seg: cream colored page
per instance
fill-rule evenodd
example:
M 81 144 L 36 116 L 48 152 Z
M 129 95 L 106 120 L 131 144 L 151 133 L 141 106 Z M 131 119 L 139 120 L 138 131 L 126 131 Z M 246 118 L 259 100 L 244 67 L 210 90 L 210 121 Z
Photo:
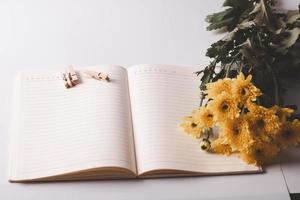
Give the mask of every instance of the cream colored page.
M 109 73 L 111 78 L 111 82 L 101 82 L 87 77 L 83 75 L 82 70 L 91 68 L 86 68 L 78 71 L 82 80 L 80 84 L 70 89 L 65 88 L 62 80 L 60 71 L 51 73 L 47 72 L 43 73 L 24 73 L 20 75 L 18 85 L 19 96 L 17 100 L 17 104 L 16 121 L 15 140 L 13 148 L 13 164 L 12 168 L 11 179 L 30 179 L 56 175 L 85 169 L 101 167 L 120 167 L 128 169 L 135 172 L 135 163 L 130 106 L 126 70 L 117 66 L 92 67 L 93 70 Z
M 258 170 L 257 167 L 246 165 L 236 157 L 229 157 L 211 154 L 204 152 L 200 149 L 199 142 L 186 134 L 178 127 L 182 117 L 190 114 L 192 110 L 199 106 L 199 79 L 193 72 L 200 70 L 197 68 L 184 68 L 176 66 L 148 65 L 142 65 L 133 67 L 128 69 L 133 121 L 134 133 L 138 171 L 141 174 L 150 170 L 163 169 L 186 170 L 186 171 L 214 173 L 230 172 L 249 171 Z

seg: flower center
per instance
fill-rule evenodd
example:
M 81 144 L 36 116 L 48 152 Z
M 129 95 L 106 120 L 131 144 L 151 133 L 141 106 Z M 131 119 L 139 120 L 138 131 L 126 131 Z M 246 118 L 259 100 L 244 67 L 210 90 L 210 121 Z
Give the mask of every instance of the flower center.
M 232 130 L 234 135 L 238 135 L 240 132 L 238 127 L 233 127 L 233 129 Z
M 193 128 L 197 126 L 197 124 L 193 123 L 191 123 L 191 127 Z
M 282 137 L 288 139 L 286 138 L 290 138 L 293 134 L 293 131 L 291 130 L 287 130 L 283 132 Z
M 255 152 L 255 156 L 258 157 L 263 156 L 263 150 L 261 149 L 256 149 Z
M 276 111 L 275 115 L 280 119 L 283 119 L 283 113 L 279 111 Z
M 224 102 L 221 107 L 221 108 L 223 112 L 227 112 L 229 110 L 229 106 L 227 102 Z
M 241 91 L 241 95 L 244 96 L 247 94 L 247 90 L 244 88 L 242 88 Z
M 265 123 L 263 119 L 258 119 L 256 122 L 256 126 L 259 128 L 263 128 L 265 125 Z

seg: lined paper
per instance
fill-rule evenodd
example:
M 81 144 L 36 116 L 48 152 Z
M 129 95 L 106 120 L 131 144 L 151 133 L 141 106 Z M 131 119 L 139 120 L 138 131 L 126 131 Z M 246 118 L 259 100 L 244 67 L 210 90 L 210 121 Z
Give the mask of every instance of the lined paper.
M 56 72 L 24 73 L 19 76 L 18 84 L 18 88 L 19 95 L 17 105 L 18 109 L 15 113 L 17 117 L 15 126 L 17 126 L 15 139 L 17 140 L 17 145 L 14 145 L 14 160 L 12 168 L 13 171 L 11 179 L 31 179 L 50 176 L 87 169 L 102 167 L 120 167 L 128 169 L 135 172 L 135 164 L 131 117 L 126 70 L 117 66 L 101 66 L 103 67 L 85 68 L 84 70 L 88 69 L 108 73 L 111 77 L 111 82 L 101 82 L 85 76 L 82 71 L 78 72 L 82 83 L 70 89 L 65 89 L 61 76 L 61 72 Z
M 178 126 L 182 117 L 190 114 L 192 110 L 199 106 L 200 94 L 198 86 L 200 83 L 194 72 L 200 69 L 194 68 L 184 68 L 176 66 L 156 65 L 142 65 L 132 67 L 128 69 L 129 84 L 131 99 L 134 133 L 138 171 L 139 174 L 152 170 L 163 169 L 183 170 L 187 171 L 209 173 L 218 173 L 255 171 L 260 170 L 256 167 L 244 164 L 241 160 L 234 156 L 229 157 L 207 153 L 201 150 L 198 141 L 185 134 Z

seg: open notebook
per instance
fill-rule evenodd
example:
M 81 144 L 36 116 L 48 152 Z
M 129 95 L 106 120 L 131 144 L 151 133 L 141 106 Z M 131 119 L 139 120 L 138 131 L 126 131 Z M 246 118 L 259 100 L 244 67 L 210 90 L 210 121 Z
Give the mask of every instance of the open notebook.
M 262 172 L 261 168 L 245 164 L 234 156 L 229 157 L 207 153 L 201 150 L 197 141 L 183 133 L 178 126 L 182 117 L 191 112 L 199 103 L 199 80 L 194 73 L 198 68 L 161 65 L 137 65 L 126 69 L 118 66 L 101 66 L 86 68 L 107 73 L 111 76 L 111 82 L 102 82 L 86 77 L 81 73 L 81 69 L 76 69 L 82 82 L 71 89 L 64 89 L 61 71 L 43 72 L 23 72 L 18 75 L 15 96 L 9 180 L 13 182 L 67 180 L 101 179 L 148 177 L 187 176 L 217 174 L 252 173 Z

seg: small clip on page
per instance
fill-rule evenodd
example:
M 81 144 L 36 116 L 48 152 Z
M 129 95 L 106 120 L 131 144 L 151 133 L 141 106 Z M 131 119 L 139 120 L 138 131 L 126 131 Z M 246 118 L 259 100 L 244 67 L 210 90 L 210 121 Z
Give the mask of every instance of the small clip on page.
M 110 80 L 109 76 L 107 76 L 109 75 L 101 72 L 89 71 L 85 71 L 84 73 L 91 77 L 92 78 L 93 78 L 100 81 L 105 81 L 109 82 Z
M 65 85 L 66 88 L 70 88 L 73 87 L 79 83 L 79 79 L 75 71 L 72 66 L 70 66 L 65 69 L 65 73 L 63 73 L 63 78 Z

